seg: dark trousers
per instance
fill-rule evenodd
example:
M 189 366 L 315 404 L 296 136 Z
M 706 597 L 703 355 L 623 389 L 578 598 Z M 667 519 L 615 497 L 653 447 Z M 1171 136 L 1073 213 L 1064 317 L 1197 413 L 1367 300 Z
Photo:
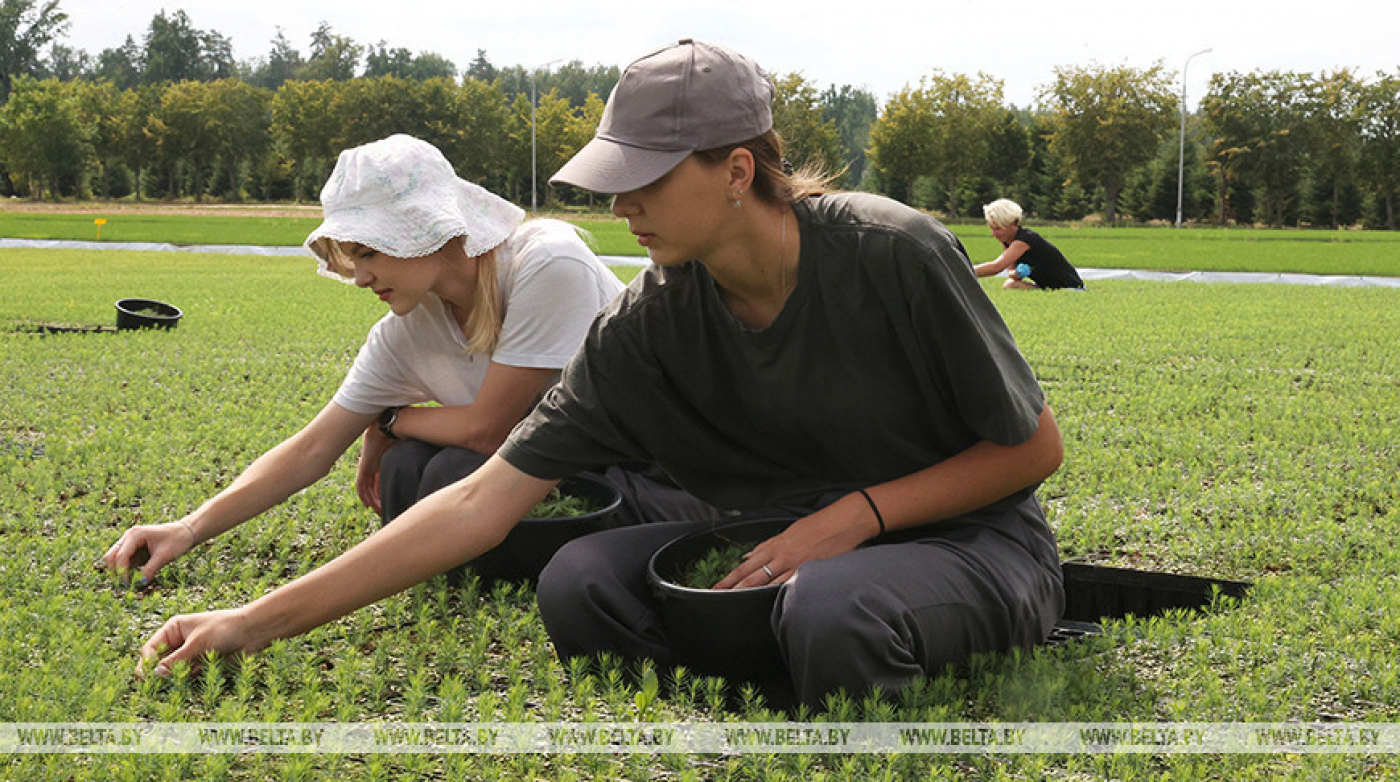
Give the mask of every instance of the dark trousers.
M 829 559 L 806 562 L 780 591 L 770 622 L 799 700 L 819 708 L 825 695 L 839 689 L 861 696 L 877 686 L 887 693 L 977 653 L 1031 647 L 1044 639 L 1064 609 L 1057 545 L 1032 495 L 1011 509 L 992 518 L 966 518 L 895 534 L 889 540 Z M 627 658 L 647 657 L 667 665 L 674 657 L 658 607 L 645 577 L 651 554 L 668 542 L 707 525 L 703 523 L 655 524 L 596 533 L 562 547 L 541 574 L 537 595 L 542 618 L 561 658 L 611 652 Z
M 408 439 L 394 445 L 384 454 L 379 475 L 383 523 L 389 523 L 422 498 L 471 474 L 485 463 L 489 456 L 464 448 L 435 446 L 418 440 Z M 619 526 L 637 524 L 653 520 L 712 520 L 719 517 L 718 511 L 675 486 L 663 472 L 652 465 L 616 465 L 600 473 L 589 473 L 616 488 L 622 500 L 616 521 Z M 484 582 L 536 577 L 537 573 L 521 572 L 517 562 L 529 559 L 511 549 L 520 544 L 509 538 L 499 546 L 467 564 Z M 460 568 L 453 573 L 461 576 Z
M 386 524 L 401 515 L 422 498 L 473 473 L 485 463 L 487 456 L 464 448 L 435 446 L 418 440 L 410 439 L 397 443 L 386 452 L 382 460 L 379 479 L 383 520 Z

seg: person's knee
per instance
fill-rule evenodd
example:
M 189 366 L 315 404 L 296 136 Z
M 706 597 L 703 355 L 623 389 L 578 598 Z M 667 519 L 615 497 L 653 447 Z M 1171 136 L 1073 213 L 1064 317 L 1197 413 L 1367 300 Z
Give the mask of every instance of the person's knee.
M 862 695 L 875 686 L 893 690 L 922 673 L 913 642 L 888 603 L 861 585 L 852 585 L 837 579 L 817 579 L 799 571 L 798 577 L 785 588 L 775 609 L 773 625 L 782 655 L 790 671 L 798 698 L 816 708 L 828 694 L 839 691 Z
M 874 628 L 890 626 L 891 620 L 881 609 L 881 601 L 870 599 L 859 586 L 852 587 L 837 580 L 816 577 L 814 563 L 807 563 L 792 582 L 783 589 L 773 617 L 773 627 L 784 653 L 801 654 L 808 650 L 822 650 L 820 656 L 841 657 L 863 647 L 869 647 L 877 635 Z
M 604 556 L 604 552 L 590 540 L 588 535 L 566 544 L 553 556 L 540 573 L 537 585 L 537 600 L 541 613 L 553 616 L 569 616 L 575 614 L 589 592 L 586 584 L 599 574 L 609 572 L 609 565 Z
M 380 463 L 381 480 L 391 480 L 407 474 L 412 474 L 415 478 L 423 470 L 425 465 L 434 455 L 438 448 L 417 440 L 404 440 L 385 451 Z
M 421 498 L 420 489 L 423 471 L 437 450 L 434 446 L 415 440 L 405 440 L 388 449 L 380 461 L 378 480 L 382 506 L 382 522 L 387 523 L 403 513 Z
M 489 456 L 468 449 L 453 447 L 444 447 L 432 456 L 425 465 L 420 483 L 420 495 L 424 496 L 452 484 L 473 473 L 488 460 Z

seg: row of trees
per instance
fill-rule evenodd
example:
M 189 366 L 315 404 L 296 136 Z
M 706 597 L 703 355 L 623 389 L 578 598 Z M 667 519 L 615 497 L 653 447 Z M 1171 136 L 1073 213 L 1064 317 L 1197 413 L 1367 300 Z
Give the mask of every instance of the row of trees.
M 529 202 L 531 106 L 525 95 L 508 104 L 497 86 L 472 79 L 431 78 L 421 82 L 392 76 L 336 81 L 289 81 L 275 92 L 230 78 L 207 82 L 187 81 L 119 90 L 108 82 L 40 80 L 21 75 L 0 115 L 0 156 L 20 188 L 36 199 L 89 193 L 101 197 L 287 200 L 315 199 L 339 150 L 403 131 L 434 143 L 454 162 L 461 175 L 520 201 Z M 591 137 L 604 105 L 596 95 L 580 109 L 551 92 L 539 98 L 536 116 L 540 172 L 550 172 Z
M 1348 69 L 1319 75 L 1293 72 L 1227 73 L 1213 76 L 1198 115 L 1191 117 L 1185 152 L 1179 146 L 1180 104 L 1170 75 L 1159 65 L 1144 70 L 1124 67 L 1058 68 L 1053 82 L 1043 90 L 1038 111 L 1018 111 L 1003 104 L 1001 83 L 990 77 L 935 73 L 892 97 L 873 129 L 871 155 L 887 192 L 957 215 L 995 193 L 1009 194 L 1040 216 L 1067 220 L 1094 210 L 1113 220 L 1121 207 L 1138 219 L 1173 220 L 1180 178 L 1185 217 L 1216 222 L 1266 222 L 1273 225 L 1319 224 L 1337 227 L 1361 221 L 1394 229 L 1400 182 L 1400 72 L 1364 80 Z
M 57 0 L 0 0 L 0 164 L 8 168 L 8 182 L 32 198 L 80 195 L 241 200 L 313 199 L 338 150 L 400 131 L 438 144 L 464 176 L 523 203 L 532 202 L 532 190 L 590 138 L 619 71 L 572 62 L 549 72 L 494 67 L 482 51 L 463 73 L 440 55 L 356 44 L 322 24 L 305 59 L 278 33 L 267 57 L 235 64 L 226 37 L 194 28 L 183 12 L 156 15 L 143 39 L 91 57 L 55 42 L 64 22 Z M 844 185 L 878 191 L 952 217 L 980 215 L 980 204 L 1004 194 L 1041 219 L 1078 219 L 1097 212 L 1109 219 L 1172 220 L 1177 207 L 1180 106 L 1171 72 L 1155 67 L 1059 67 L 1034 108 L 1007 106 L 1000 81 L 990 76 L 933 72 L 888 99 L 882 110 L 870 93 L 847 86 L 822 90 L 795 74 L 778 75 L 775 120 L 795 164 L 817 160 L 843 172 Z M 1268 72 L 1217 74 L 1188 128 L 1182 187 L 1184 216 L 1191 221 L 1395 226 L 1395 197 L 1400 190 L 1400 73 L 1366 78 L 1343 69 L 1333 73 Z M 540 189 L 544 201 L 586 202 L 588 194 Z

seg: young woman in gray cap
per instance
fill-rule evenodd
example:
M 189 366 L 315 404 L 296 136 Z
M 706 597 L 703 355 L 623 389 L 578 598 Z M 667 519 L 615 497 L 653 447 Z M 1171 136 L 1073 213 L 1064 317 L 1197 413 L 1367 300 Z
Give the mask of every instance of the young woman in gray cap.
M 633 459 L 656 460 L 687 490 L 720 507 L 742 511 L 775 509 L 796 519 L 784 532 L 758 546 L 718 588 L 783 583 L 771 622 L 799 698 L 816 706 L 833 689 L 890 691 L 974 653 L 1029 646 L 1043 639 L 1064 603 L 1055 541 L 1032 490 L 1061 464 L 1061 438 L 1044 396 L 952 233 L 922 214 L 877 196 L 826 193 L 805 178 L 786 175 L 771 118 L 772 82 L 751 60 L 721 47 L 686 40 L 638 60 L 625 71 L 607 106 L 595 139 L 552 179 L 608 194 L 654 263 L 600 315 L 558 384 L 480 471 L 416 505 L 397 522 L 320 570 L 237 610 L 173 618 L 146 643 L 143 656 L 193 660 L 206 650 L 250 650 L 322 623 L 470 558 L 494 543 L 559 479 L 578 470 Z M 561 657 L 609 652 L 669 661 L 673 653 L 645 578 L 645 563 L 657 548 L 704 523 L 651 524 L 588 536 L 565 546 L 543 571 L 538 591 L 542 614 Z
M 141 578 L 150 579 L 168 562 L 282 501 L 324 476 L 356 439 L 363 439 L 356 490 L 363 503 L 390 521 L 425 496 L 479 468 L 558 376 L 600 308 L 623 290 L 621 282 L 584 243 L 573 226 L 554 220 L 524 220 L 523 209 L 458 176 L 441 152 L 423 140 L 397 135 L 342 152 L 321 196 L 325 221 L 305 240 L 323 275 L 371 291 L 391 309 L 373 328 L 339 389 L 312 422 L 258 459 L 227 488 L 175 523 L 132 526 L 105 554 L 112 568 L 129 568 L 138 550 L 150 557 L 141 566 Z M 475 563 L 479 575 L 504 578 L 534 577 L 518 570 L 509 555 Z M 678 498 L 666 511 L 688 518 L 706 518 L 714 512 L 690 498 L 699 514 L 689 512 L 681 492 L 660 485 L 654 494 Z M 649 483 L 616 470 L 618 487 L 627 491 L 628 508 L 642 501 L 635 488 Z

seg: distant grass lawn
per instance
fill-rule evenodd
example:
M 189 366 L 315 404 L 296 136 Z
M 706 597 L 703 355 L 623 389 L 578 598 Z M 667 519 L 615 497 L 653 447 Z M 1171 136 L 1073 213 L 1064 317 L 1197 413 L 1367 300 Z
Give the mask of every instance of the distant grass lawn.
M 1078 267 L 1183 271 L 1245 271 L 1331 275 L 1400 276 L 1400 232 L 1194 228 L 1128 228 L 1032 226 L 1060 248 Z M 93 219 L 108 219 L 100 231 L 103 242 L 166 242 L 178 244 L 239 244 L 269 246 L 297 246 L 320 223 L 315 217 L 249 217 L 198 214 L 184 215 L 109 213 L 70 213 L 52 214 L 0 211 L 0 237 L 93 241 L 98 233 Z M 645 254 L 623 222 L 601 214 L 596 216 L 564 216 L 590 233 L 600 255 L 641 256 Z M 975 263 L 992 259 L 1000 252 L 1000 246 L 981 225 L 952 226 Z
M 320 222 L 319 218 L 311 217 L 151 214 L 122 212 L 62 213 L 0 212 L 0 237 L 9 238 L 93 241 L 99 239 L 99 228 L 93 220 L 105 219 L 107 224 L 100 226 L 100 240 L 112 242 L 157 242 L 181 245 L 217 245 L 298 246 Z

